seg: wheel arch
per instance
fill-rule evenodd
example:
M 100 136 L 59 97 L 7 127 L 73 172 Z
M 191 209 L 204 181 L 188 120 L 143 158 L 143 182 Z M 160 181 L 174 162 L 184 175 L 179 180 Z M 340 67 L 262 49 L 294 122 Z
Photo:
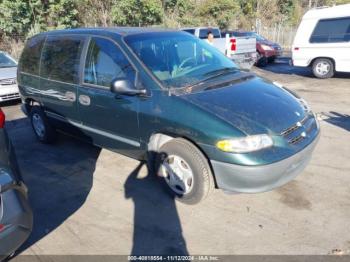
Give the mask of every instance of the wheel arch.
M 25 97 L 24 102 L 23 104 L 25 108 L 28 113 L 30 112 L 33 106 L 41 106 L 40 102 L 39 102 L 32 98 L 26 98 Z
M 315 60 L 320 59 L 327 59 L 331 60 L 332 64 L 333 62 L 334 71 L 336 68 L 336 64 L 334 58 L 325 56 L 318 56 L 320 57 L 316 57 L 312 59 L 311 59 L 308 66 L 311 67 L 312 67 Z
M 148 151 L 151 152 L 158 152 L 162 145 L 176 138 L 181 138 L 189 142 L 197 148 L 203 155 L 206 159 L 207 161 L 213 177 L 214 183 L 215 188 L 218 188 L 215 174 L 209 158 L 202 148 L 192 139 L 185 136 L 167 133 L 166 133 L 158 132 L 160 133 L 155 133 L 150 136 L 148 144 Z

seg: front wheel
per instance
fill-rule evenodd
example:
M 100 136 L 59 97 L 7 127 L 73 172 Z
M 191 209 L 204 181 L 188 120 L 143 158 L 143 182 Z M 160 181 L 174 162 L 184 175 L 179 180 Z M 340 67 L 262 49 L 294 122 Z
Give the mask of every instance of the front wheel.
M 257 63 L 256 63 L 258 67 L 266 67 L 268 63 L 268 61 L 267 57 L 263 56 L 259 54 L 258 56 Z
M 319 58 L 314 61 L 312 65 L 313 73 L 317 78 L 326 79 L 324 78 L 329 78 L 333 77 L 334 73 L 334 66 L 333 62 L 329 59 L 325 58 Z
M 196 204 L 207 197 L 214 188 L 214 180 L 208 161 L 200 150 L 187 140 L 181 138 L 177 138 L 168 142 L 162 146 L 156 160 L 156 172 L 163 180 L 165 186 L 174 198 L 186 204 Z

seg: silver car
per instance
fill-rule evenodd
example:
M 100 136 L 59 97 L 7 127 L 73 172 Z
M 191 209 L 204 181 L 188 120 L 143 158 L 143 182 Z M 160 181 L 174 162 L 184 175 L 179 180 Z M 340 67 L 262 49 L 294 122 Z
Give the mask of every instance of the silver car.
M 4 52 L 0 51 L 0 102 L 18 99 L 20 98 L 16 79 L 17 67 L 17 63 L 15 59 L 14 59 L 8 54 Z

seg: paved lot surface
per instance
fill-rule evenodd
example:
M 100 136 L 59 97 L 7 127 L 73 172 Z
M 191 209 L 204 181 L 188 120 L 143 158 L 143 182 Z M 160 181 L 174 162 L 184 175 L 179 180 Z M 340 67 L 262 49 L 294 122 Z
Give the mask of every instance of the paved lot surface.
M 321 120 L 322 136 L 310 165 L 296 180 L 277 190 L 266 193 L 250 195 L 229 195 L 217 190 L 209 200 L 198 206 L 188 206 L 177 203 L 166 195 L 155 178 L 148 176 L 146 168 L 137 161 L 92 146 L 62 135 L 56 145 L 43 145 L 37 142 L 32 132 L 28 121 L 20 111 L 18 104 L 8 104 L 4 109 L 8 120 L 7 127 L 16 149 L 21 170 L 30 191 L 30 199 L 35 215 L 34 233 L 21 250 L 22 254 L 129 254 L 133 253 L 154 254 L 315 254 L 350 253 L 350 87 L 350 75 L 339 75 L 329 80 L 320 80 L 313 78 L 308 70 L 291 68 L 284 60 L 263 69 L 253 69 L 256 73 L 283 84 L 296 92 L 308 101 Z

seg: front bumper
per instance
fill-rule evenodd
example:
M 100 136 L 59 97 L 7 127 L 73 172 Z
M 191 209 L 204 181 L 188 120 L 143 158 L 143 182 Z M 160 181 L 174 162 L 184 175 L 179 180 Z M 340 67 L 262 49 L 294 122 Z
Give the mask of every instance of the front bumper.
M 18 86 L 16 85 L 7 85 L 9 86 L 0 85 L 0 102 L 2 102 L 7 101 L 20 99 L 20 95 L 19 93 Z
M 311 158 L 312 153 L 317 143 L 319 135 L 314 141 L 301 151 L 290 157 L 275 163 L 259 166 L 243 166 L 211 160 L 211 164 L 213 169 L 218 187 L 226 191 L 241 193 L 256 193 L 269 191 L 285 184 L 292 180 L 304 170 Z

